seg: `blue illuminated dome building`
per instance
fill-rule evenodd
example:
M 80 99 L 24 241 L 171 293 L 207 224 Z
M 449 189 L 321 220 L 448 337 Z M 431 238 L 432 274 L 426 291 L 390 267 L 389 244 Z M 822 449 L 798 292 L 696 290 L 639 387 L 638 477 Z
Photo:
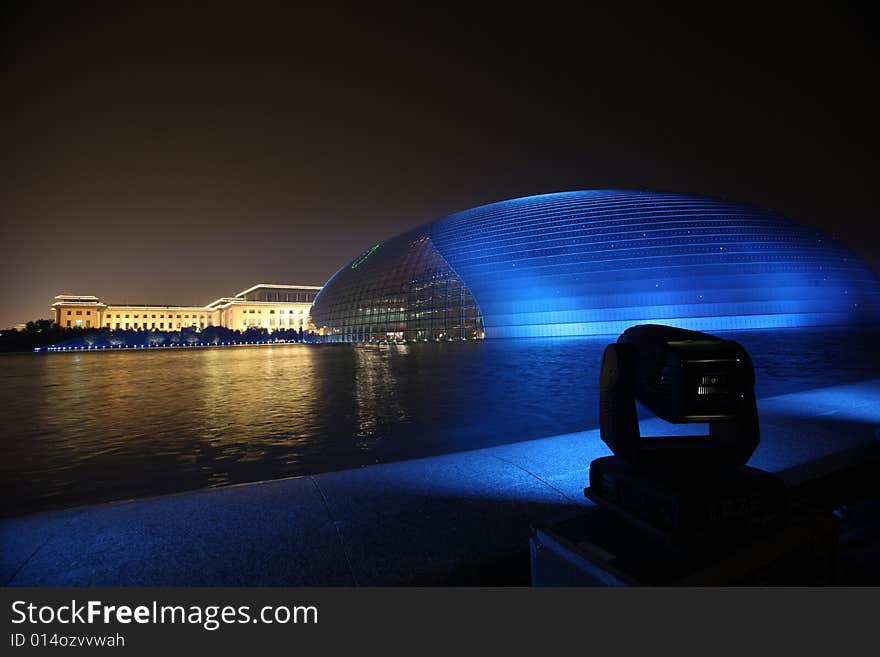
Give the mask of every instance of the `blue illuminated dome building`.
M 660 323 L 704 331 L 813 326 L 852 326 L 880 323 L 880 284 L 870 269 L 850 252 L 825 235 L 772 212 L 711 198 L 639 191 L 596 190 L 556 193 L 508 200 L 455 213 L 375 245 L 336 272 L 319 293 L 311 310 L 312 323 L 325 342 L 426 341 L 489 338 L 617 334 L 636 323 Z

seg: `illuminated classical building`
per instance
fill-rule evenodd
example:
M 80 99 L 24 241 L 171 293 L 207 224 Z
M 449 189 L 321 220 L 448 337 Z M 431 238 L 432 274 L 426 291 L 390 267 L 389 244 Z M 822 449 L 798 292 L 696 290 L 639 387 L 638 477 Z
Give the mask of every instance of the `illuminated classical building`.
M 711 198 L 639 191 L 592 190 L 549 194 L 498 202 L 453 214 L 375 245 L 336 272 L 315 299 L 310 319 L 324 342 L 453 340 L 495 337 L 567 336 L 620 333 L 634 324 L 653 322 L 706 331 L 784 327 L 852 325 L 880 322 L 880 285 L 875 275 L 849 251 L 825 235 L 772 212 Z
M 306 328 L 311 305 L 320 286 L 257 284 L 231 297 L 223 297 L 205 306 L 133 305 L 104 304 L 98 297 L 90 295 L 57 295 L 52 305 L 54 321 L 64 328 L 97 328 L 147 330 L 178 330 L 184 328 L 205 328 L 209 326 L 220 326 L 232 329 L 245 330 L 252 327 L 264 328 L 270 331 Z

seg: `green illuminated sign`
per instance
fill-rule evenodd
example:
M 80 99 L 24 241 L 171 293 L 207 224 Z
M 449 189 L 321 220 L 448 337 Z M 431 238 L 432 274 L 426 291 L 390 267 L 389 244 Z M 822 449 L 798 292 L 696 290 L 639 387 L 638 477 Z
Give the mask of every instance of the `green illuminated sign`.
M 351 269 L 355 269 L 359 267 L 370 255 L 380 247 L 380 243 L 378 243 L 369 249 L 362 255 L 351 264 Z

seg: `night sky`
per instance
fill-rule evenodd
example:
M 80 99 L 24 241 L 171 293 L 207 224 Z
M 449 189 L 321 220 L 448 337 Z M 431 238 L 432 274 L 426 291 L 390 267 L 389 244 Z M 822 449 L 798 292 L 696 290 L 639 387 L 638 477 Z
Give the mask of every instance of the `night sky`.
M 553 3 L 471 5 L 358 3 L 354 9 L 307 10 L 295 2 L 278 5 L 243 2 L 225 11 L 219 3 L 125 3 L 24 2 L 6 13 L 3 53 L 2 292 L 0 327 L 48 316 L 55 293 L 99 294 L 107 302 L 203 304 L 261 282 L 321 285 L 340 266 L 380 239 L 455 211 L 506 198 L 563 190 L 599 188 L 648 189 L 717 196 L 776 210 L 833 234 L 880 272 L 876 187 L 876 17 L 842 3 L 785 12 L 758 5 L 732 10 L 642 12 L 630 3 L 606 11 Z

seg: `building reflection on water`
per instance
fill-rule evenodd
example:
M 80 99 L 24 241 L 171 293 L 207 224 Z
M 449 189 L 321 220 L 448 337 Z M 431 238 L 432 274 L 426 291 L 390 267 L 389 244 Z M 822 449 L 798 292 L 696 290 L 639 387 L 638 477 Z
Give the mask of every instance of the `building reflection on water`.
M 112 353 L 10 354 L 0 355 L 0 398 L 5 416 L 0 431 L 0 487 L 5 515 L 91 503 L 362 466 L 380 462 L 481 447 L 595 428 L 598 402 L 595 386 L 602 349 L 609 338 L 551 340 L 509 340 L 357 347 L 350 345 L 290 345 Z M 880 376 L 880 351 L 873 348 L 877 334 L 811 331 L 743 331 L 730 336 L 742 342 L 756 362 L 758 397 Z
M 357 413 L 357 446 L 361 449 L 368 449 L 373 443 L 381 438 L 382 427 L 389 422 L 405 423 L 408 417 L 400 398 L 400 379 L 390 367 L 389 360 L 395 356 L 405 356 L 408 349 L 406 345 L 382 345 L 357 347 L 353 350 L 356 358 L 355 393 Z

